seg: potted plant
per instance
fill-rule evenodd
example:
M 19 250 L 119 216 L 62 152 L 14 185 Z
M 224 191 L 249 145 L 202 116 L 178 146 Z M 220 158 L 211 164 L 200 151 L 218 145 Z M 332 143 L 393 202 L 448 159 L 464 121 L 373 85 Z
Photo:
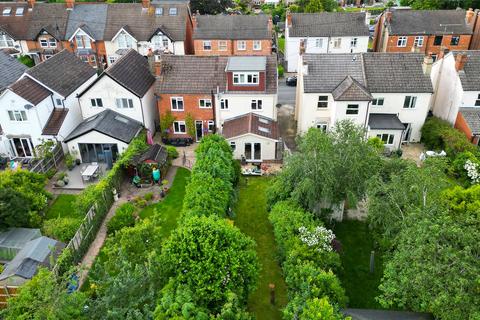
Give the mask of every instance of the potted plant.
M 73 155 L 67 154 L 65 157 L 65 163 L 68 169 L 68 170 L 72 170 L 75 166 L 75 162 L 72 156 Z
M 166 193 L 168 192 L 168 188 L 165 186 L 168 184 L 168 180 L 164 179 L 163 181 L 162 179 L 161 186 L 160 194 L 161 198 L 165 197 Z

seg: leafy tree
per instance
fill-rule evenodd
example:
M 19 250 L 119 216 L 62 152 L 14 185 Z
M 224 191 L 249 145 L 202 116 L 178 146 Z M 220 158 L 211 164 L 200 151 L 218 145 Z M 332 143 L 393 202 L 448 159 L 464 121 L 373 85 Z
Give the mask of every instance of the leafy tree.
M 48 319 L 51 320 L 88 319 L 83 312 L 86 299 L 86 296 L 81 292 L 77 292 L 69 294 L 66 289 L 68 280 L 62 279 L 59 283 L 52 272 L 40 267 L 38 274 L 33 277 L 29 282 L 19 288 L 18 296 L 9 299 L 7 308 L 0 313 L 1 318 L 7 320 Z
M 11 188 L 0 188 L 0 230 L 6 229 L 10 227 L 24 227 L 30 225 L 30 216 L 29 212 L 30 204 L 30 200 L 22 194 L 17 192 Z
M 320 319 L 325 320 L 351 320 L 351 317 L 344 317 L 337 311 L 335 307 L 330 304 L 327 296 L 322 298 L 316 298 L 310 299 L 306 301 L 305 307 L 301 313 L 299 319 L 306 320 L 316 320 Z
M 196 132 L 195 121 L 192 114 L 191 113 L 187 113 L 185 117 L 185 123 L 187 131 L 187 133 L 190 137 L 195 138 L 196 136 Z
M 225 13 L 227 8 L 232 7 L 233 4 L 231 0 L 191 0 L 190 3 L 191 11 L 195 13 L 197 11 L 201 14 L 218 14 Z
M 253 240 L 243 234 L 235 227 L 224 220 L 213 217 L 192 217 L 184 220 L 181 226 L 173 232 L 169 240 L 165 243 L 159 260 L 164 269 L 164 275 L 174 281 L 171 288 L 184 288 L 193 294 L 191 300 L 194 305 L 205 309 L 214 314 L 219 312 L 229 299 L 229 294 L 234 293 L 241 303 L 245 302 L 249 293 L 254 289 L 258 273 L 258 264 Z
M 171 130 L 173 123 L 176 119 L 176 118 L 169 109 L 160 117 L 160 122 L 161 134 L 164 138 L 168 137 L 168 130 Z
M 324 11 L 323 5 L 321 0 L 310 0 L 306 6 L 305 7 L 305 12 L 309 13 L 313 13 L 320 12 Z
M 270 206 L 276 202 L 290 197 L 307 209 L 320 214 L 322 206 L 329 208 L 346 200 L 353 206 L 358 200 L 364 197 L 368 179 L 377 172 L 380 166 L 380 158 L 376 150 L 368 142 L 365 138 L 365 132 L 363 128 L 355 125 L 349 121 L 342 121 L 337 123 L 331 132 L 327 133 L 312 127 L 307 133 L 299 138 L 297 152 L 286 158 L 284 168 L 267 194 Z

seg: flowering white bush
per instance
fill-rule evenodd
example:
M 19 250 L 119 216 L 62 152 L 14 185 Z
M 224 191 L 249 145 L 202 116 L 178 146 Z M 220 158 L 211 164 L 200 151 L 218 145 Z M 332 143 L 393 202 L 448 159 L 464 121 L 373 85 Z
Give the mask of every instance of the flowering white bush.
M 478 164 L 473 162 L 469 159 L 467 159 L 465 164 L 464 167 L 466 169 L 468 177 L 471 179 L 471 183 L 474 184 L 480 183 L 480 174 L 478 170 Z
M 309 231 L 306 227 L 303 226 L 299 228 L 300 240 L 308 246 L 311 247 L 316 247 L 316 250 L 321 251 L 332 251 L 331 243 L 335 236 L 332 231 L 323 227 L 316 227 L 313 231 Z

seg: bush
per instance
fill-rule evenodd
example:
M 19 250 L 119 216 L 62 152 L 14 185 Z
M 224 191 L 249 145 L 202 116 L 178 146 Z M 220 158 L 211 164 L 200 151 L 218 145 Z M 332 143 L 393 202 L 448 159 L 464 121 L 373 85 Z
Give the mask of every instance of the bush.
M 284 67 L 282 65 L 278 65 L 277 70 L 278 74 L 278 78 L 282 78 L 284 75 Z
M 466 161 L 469 160 L 474 163 L 476 163 L 480 166 L 480 160 L 472 153 L 467 151 L 457 154 L 457 155 L 451 165 L 450 169 L 450 173 L 452 174 L 463 183 L 466 183 L 470 181 L 470 179 L 467 174 L 467 171 L 464 166 L 465 166 Z
M 53 219 L 46 220 L 43 225 L 42 230 L 44 235 L 51 237 L 62 242 L 67 243 L 72 239 L 82 222 L 80 219 L 68 217 L 61 217 Z
M 125 203 L 116 210 L 115 214 L 112 218 L 107 224 L 107 234 L 113 234 L 117 231 L 126 227 L 130 227 L 135 225 L 135 218 L 134 214 L 137 208 L 131 203 Z
M 144 199 L 147 201 L 151 201 L 153 198 L 153 194 L 152 192 L 148 192 L 150 193 L 146 193 L 144 196 Z
M 17 58 L 22 64 L 23 64 L 29 67 L 30 68 L 34 66 L 35 65 L 34 61 L 30 56 L 26 55 L 22 55 Z
M 174 159 L 178 158 L 179 154 L 176 148 L 176 147 L 168 145 L 167 147 L 166 145 L 168 156 L 168 158 L 173 159 Z

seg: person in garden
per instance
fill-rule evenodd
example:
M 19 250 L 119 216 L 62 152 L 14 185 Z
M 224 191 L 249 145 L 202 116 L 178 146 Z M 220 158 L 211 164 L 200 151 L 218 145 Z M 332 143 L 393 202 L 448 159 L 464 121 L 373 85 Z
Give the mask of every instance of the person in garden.
M 154 184 L 159 184 L 160 180 L 160 171 L 157 167 L 153 167 L 152 174 Z

